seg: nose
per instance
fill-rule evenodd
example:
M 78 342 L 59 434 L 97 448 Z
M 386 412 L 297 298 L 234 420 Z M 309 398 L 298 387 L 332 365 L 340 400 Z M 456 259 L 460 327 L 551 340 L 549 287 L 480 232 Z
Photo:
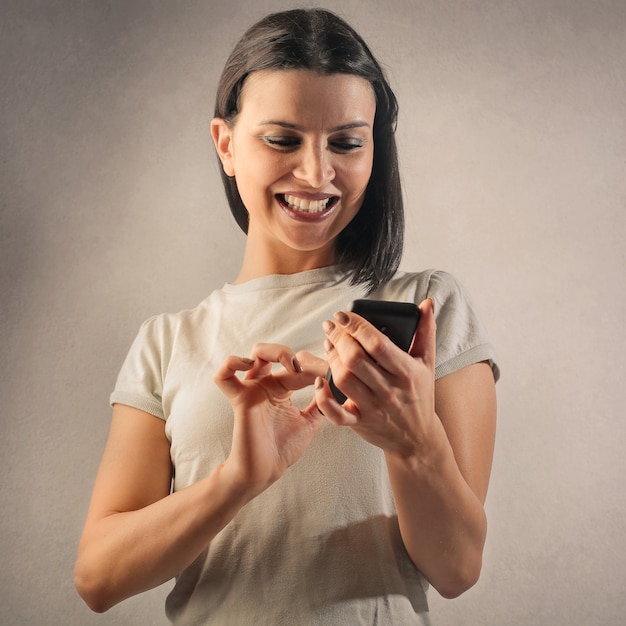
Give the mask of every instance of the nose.
M 335 173 L 331 154 L 326 150 L 325 146 L 319 145 L 305 145 L 298 152 L 298 159 L 293 171 L 293 175 L 300 180 L 305 181 L 311 188 L 322 188 L 324 184 L 334 179 Z

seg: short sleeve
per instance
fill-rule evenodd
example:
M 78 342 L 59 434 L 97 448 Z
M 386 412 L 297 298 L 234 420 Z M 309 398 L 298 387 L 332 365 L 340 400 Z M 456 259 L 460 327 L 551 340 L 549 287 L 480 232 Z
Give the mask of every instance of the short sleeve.
M 165 331 L 162 316 L 157 316 L 144 321 L 126 357 L 118 376 L 115 387 L 110 397 L 111 404 L 124 404 L 144 411 L 165 420 L 162 400 L 164 372 L 167 356 L 163 352 L 163 346 L 168 345 L 164 340 L 163 335 Z
M 500 376 L 500 371 L 496 361 L 495 351 L 480 320 L 470 297 L 456 278 L 447 272 L 433 271 L 429 277 L 426 297 L 434 299 L 437 328 L 437 356 L 435 376 L 439 378 L 472 364 L 484 361 L 490 363 L 496 382 Z

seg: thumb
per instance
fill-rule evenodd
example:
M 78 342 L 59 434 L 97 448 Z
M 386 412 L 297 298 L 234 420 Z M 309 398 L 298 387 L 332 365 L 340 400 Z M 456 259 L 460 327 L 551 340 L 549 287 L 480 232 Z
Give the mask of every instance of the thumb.
M 308 406 L 301 411 L 301 414 L 306 421 L 311 425 L 314 431 L 317 431 L 323 422 L 325 418 L 323 413 L 317 404 L 315 397 L 314 396 Z
M 319 376 L 324 377 L 328 369 L 328 364 L 326 360 L 318 357 L 306 351 L 299 351 L 296 355 L 305 373 L 311 374 L 315 377 Z
M 420 314 L 420 319 L 409 350 L 409 354 L 415 358 L 419 358 L 434 370 L 436 358 L 436 333 L 435 306 L 433 298 L 427 298 L 421 302 L 419 306 Z
M 255 365 L 253 360 L 245 357 L 229 356 L 222 364 L 215 373 L 213 379 L 216 384 L 225 395 L 230 399 L 239 392 L 242 387 L 241 383 L 237 376 L 237 371 L 248 371 Z

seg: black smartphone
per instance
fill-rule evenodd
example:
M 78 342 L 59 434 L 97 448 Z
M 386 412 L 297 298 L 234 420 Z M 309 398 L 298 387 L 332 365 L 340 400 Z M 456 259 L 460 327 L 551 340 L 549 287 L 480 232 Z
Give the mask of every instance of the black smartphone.
M 360 299 L 353 302 L 352 311 L 363 317 L 384 334 L 395 344 L 403 350 L 408 352 L 420 317 L 419 309 L 415 303 L 385 301 Z M 334 383 L 330 369 L 327 373 L 327 379 L 334 397 L 341 405 L 347 398 Z

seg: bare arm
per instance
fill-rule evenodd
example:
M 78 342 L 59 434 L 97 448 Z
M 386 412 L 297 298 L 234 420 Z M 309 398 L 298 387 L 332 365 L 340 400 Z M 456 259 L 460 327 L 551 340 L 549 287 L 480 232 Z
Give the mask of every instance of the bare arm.
M 229 357 L 215 374 L 215 381 L 229 399 L 234 411 L 233 443 L 229 457 L 201 481 L 170 495 L 171 476 L 170 445 L 165 434 L 165 421 L 144 412 L 124 405 L 115 405 L 110 433 L 94 489 L 75 568 L 75 584 L 81 596 L 94 611 L 104 611 L 125 598 L 154 587 L 176 576 L 196 559 L 221 529 L 225 527 L 245 504 L 280 478 L 286 469 L 298 459 L 310 443 L 323 419 L 313 401 L 307 411 L 300 411 L 290 403 L 291 391 L 310 385 L 315 376 L 302 370 L 290 349 L 272 344 L 258 344 L 253 351 L 253 358 Z M 284 364 L 285 371 L 273 374 L 270 367 L 273 362 Z M 241 381 L 236 372 L 246 372 Z
M 363 438 L 384 450 L 396 505 L 401 533 L 408 552 L 415 564 L 434 587 L 445 597 L 456 597 L 477 581 L 480 572 L 486 531 L 486 520 L 483 505 L 489 480 L 495 432 L 495 384 L 489 365 L 482 363 L 472 365 L 435 382 L 434 376 L 436 328 L 431 303 L 421 304 L 422 316 L 410 354 L 402 353 L 377 331 L 352 314 L 334 324 L 326 325 L 328 358 L 339 386 L 350 397 L 342 408 L 332 399 L 325 383 L 318 386 L 317 401 L 324 414 L 337 424 L 349 426 Z
M 169 443 L 165 435 L 165 421 L 141 411 L 124 405 L 115 405 L 109 436 L 94 489 L 90 507 L 80 544 L 75 569 L 75 584 L 81 596 L 93 610 L 101 612 L 128 597 L 159 585 L 175 576 L 191 563 L 246 502 L 242 494 L 237 494 L 221 477 L 223 466 L 218 466 L 206 479 L 184 490 L 169 496 L 171 475 Z
M 432 433 L 422 453 L 406 457 L 390 454 L 386 455 L 403 540 L 412 560 L 441 595 L 449 598 L 458 596 L 474 584 L 479 578 L 487 529 L 487 522 L 483 506 L 487 491 L 493 453 L 496 411 L 493 375 L 488 364 L 478 363 L 445 377 L 436 383 L 436 412 L 432 425 Z

